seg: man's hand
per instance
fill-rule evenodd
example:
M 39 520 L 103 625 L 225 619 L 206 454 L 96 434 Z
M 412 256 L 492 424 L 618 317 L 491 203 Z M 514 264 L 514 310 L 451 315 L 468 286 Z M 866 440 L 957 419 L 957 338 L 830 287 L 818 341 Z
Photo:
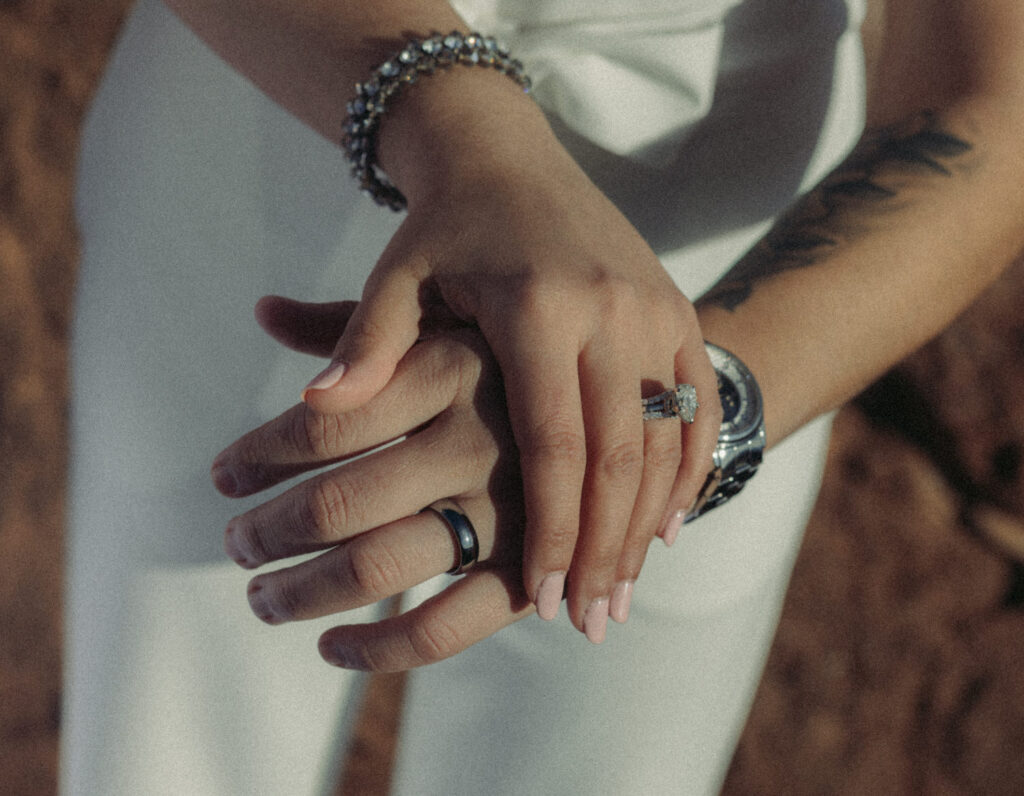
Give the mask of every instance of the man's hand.
M 235 442 L 216 458 L 212 473 L 219 490 L 234 497 L 255 493 L 293 476 L 328 465 L 337 465 L 231 521 L 226 532 L 226 551 L 241 566 L 253 568 L 302 553 L 324 550 L 318 557 L 253 578 L 248 589 L 250 604 L 260 618 L 272 624 L 327 615 L 385 599 L 452 568 L 455 552 L 450 532 L 433 512 L 417 513 L 425 506 L 441 498 L 453 498 L 471 519 L 480 541 L 480 563 L 434 598 L 400 616 L 367 625 L 338 627 L 324 634 L 319 647 L 326 660 L 350 668 L 391 671 L 432 663 L 456 653 L 535 610 L 521 588 L 522 506 L 517 452 L 508 428 L 503 389 L 497 367 L 477 333 L 462 330 L 445 333 L 414 346 L 400 364 L 393 378 L 372 403 L 347 413 L 324 416 L 301 403 Z M 309 353 L 327 354 L 354 308 L 353 304 L 309 305 L 271 297 L 261 302 L 257 313 L 265 329 L 284 344 Z M 345 460 L 404 436 L 403 440 L 350 461 Z

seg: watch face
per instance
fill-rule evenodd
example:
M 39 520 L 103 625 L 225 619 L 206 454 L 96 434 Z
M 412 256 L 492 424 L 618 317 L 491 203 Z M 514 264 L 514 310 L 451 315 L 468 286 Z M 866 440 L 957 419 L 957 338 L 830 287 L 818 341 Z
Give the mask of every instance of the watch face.
M 738 359 L 716 346 L 708 345 L 707 349 L 718 376 L 719 397 L 723 408 L 723 419 L 718 443 L 739 441 L 748 437 L 757 432 L 762 419 L 762 400 L 759 388 L 749 371 Z

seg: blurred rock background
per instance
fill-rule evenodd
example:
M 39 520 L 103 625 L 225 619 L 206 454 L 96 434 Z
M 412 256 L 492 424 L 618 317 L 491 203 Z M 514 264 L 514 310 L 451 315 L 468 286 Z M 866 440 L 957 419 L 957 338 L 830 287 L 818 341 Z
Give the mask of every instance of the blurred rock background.
M 1024 269 L 1018 264 L 945 334 L 892 372 L 839 414 L 824 487 L 801 553 L 762 685 L 726 784 L 726 794 L 1021 794 L 1024 785 L 1024 399 Z M 30 796 L 55 792 L 60 720 L 61 586 L 67 383 L 66 345 L 77 250 L 71 202 L 77 136 L 84 111 L 130 0 L 0 0 L 0 793 Z M 350 754 L 344 791 L 378 793 L 386 780 L 399 678 L 376 682 L 360 735 Z

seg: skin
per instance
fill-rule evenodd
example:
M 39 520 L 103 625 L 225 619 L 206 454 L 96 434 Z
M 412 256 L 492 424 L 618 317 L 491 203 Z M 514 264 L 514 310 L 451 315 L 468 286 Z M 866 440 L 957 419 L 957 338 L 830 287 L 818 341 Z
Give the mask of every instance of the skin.
M 908 1 L 875 7 L 869 20 L 879 45 L 870 59 L 869 129 L 852 155 L 778 222 L 769 235 L 695 305 L 700 335 L 738 354 L 757 375 L 764 395 L 769 443 L 773 445 L 814 417 L 843 403 L 886 369 L 938 332 L 990 283 L 1024 246 L 1024 200 L 1019 189 L 1024 173 L 1019 133 L 1024 121 L 1024 8 L 1012 0 L 973 2 Z M 417 556 L 431 556 L 431 575 L 451 566 L 452 544 L 438 521 L 411 513 L 433 499 L 455 495 L 472 518 L 485 547 L 484 564 L 420 608 L 374 625 L 336 627 L 321 639 L 321 654 L 341 666 L 382 670 L 404 669 L 444 658 L 530 612 L 531 578 L 525 590 L 515 574 L 515 521 L 515 501 L 506 504 L 510 474 L 494 463 L 512 458 L 495 423 L 501 391 L 480 375 L 494 371 L 480 368 L 474 398 L 442 432 L 409 409 L 396 425 L 439 436 L 434 446 L 479 438 L 481 426 L 492 430 L 491 442 L 471 449 L 481 469 L 466 481 L 464 447 L 451 459 L 416 460 L 414 447 L 392 455 L 418 493 L 401 499 L 376 491 L 370 465 L 352 463 L 298 487 L 288 522 L 258 523 L 249 513 L 231 522 L 229 549 L 261 539 L 262 551 L 249 565 L 319 546 L 340 557 L 349 545 L 380 541 L 371 570 L 409 573 Z M 268 485 L 277 466 L 292 474 L 339 458 L 371 442 L 339 434 L 316 454 L 272 423 L 224 451 L 215 464 L 252 492 Z M 353 307 L 303 307 L 273 298 L 260 306 L 260 320 L 278 339 L 302 349 L 329 353 L 324 343 L 349 320 L 358 325 L 363 317 Z M 394 423 L 375 432 L 384 440 L 396 436 L 395 405 L 377 403 L 410 390 L 421 374 L 402 365 L 379 398 L 361 407 L 317 405 L 293 410 L 345 429 L 352 410 L 371 424 Z M 282 591 L 277 579 L 293 577 L 291 589 L 318 589 L 302 573 L 258 575 L 256 608 L 286 604 L 285 619 L 338 609 Z M 317 504 L 331 479 L 340 479 L 375 505 L 324 519 L 315 538 L 301 506 Z M 411 575 L 371 587 L 350 576 L 336 581 L 349 600 L 367 602 L 406 586 Z M 524 461 L 525 513 L 524 556 L 534 551 L 530 521 L 533 500 L 527 468 L 536 465 L 527 454 Z M 396 539 L 414 526 L 434 529 L 429 541 L 402 546 Z M 578 626 L 590 595 L 570 593 L 570 612 Z M 487 329 L 486 320 L 448 305 L 456 319 Z M 589 459 L 582 495 L 607 488 L 593 483 Z M 514 442 L 523 438 L 510 404 Z M 424 346 L 456 344 L 438 336 Z M 518 383 L 501 367 L 506 387 Z M 441 99 L 424 92 L 424 105 Z M 483 362 L 486 352 L 470 345 Z M 402 175 L 401 164 L 387 166 Z
M 408 199 L 408 215 L 371 273 L 356 311 L 332 350 L 331 363 L 304 391 L 303 400 L 316 412 L 336 414 L 365 405 L 381 392 L 425 326 L 456 323 L 477 325 L 497 359 L 510 397 L 507 409 L 520 457 L 525 517 L 522 576 L 525 590 L 546 618 L 553 618 L 564 591 L 573 624 L 596 642 L 603 637 L 613 593 L 627 588 L 638 576 L 651 539 L 693 503 L 704 480 L 720 420 L 715 379 L 691 302 L 676 288 L 647 244 L 561 147 L 539 108 L 514 82 L 490 69 L 456 68 L 420 81 L 390 106 L 377 138 L 379 162 Z M 270 96 L 332 141 L 340 137 L 346 91 L 413 36 L 466 27 L 445 2 L 320 2 L 169 0 L 168 5 L 218 52 Z M 639 400 L 679 384 L 692 383 L 706 404 L 693 424 L 642 422 Z M 647 331 L 653 323 L 661 332 L 654 342 Z

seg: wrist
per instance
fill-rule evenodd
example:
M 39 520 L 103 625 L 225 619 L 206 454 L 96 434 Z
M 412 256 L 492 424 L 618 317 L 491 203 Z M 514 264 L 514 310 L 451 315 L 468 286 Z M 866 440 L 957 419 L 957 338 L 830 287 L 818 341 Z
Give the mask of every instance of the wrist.
M 538 155 L 556 142 L 542 111 L 521 87 L 500 72 L 471 66 L 461 66 L 423 77 L 395 98 L 377 132 L 377 160 L 383 170 L 412 206 L 432 198 L 452 187 L 469 185 L 513 164 L 526 170 Z

